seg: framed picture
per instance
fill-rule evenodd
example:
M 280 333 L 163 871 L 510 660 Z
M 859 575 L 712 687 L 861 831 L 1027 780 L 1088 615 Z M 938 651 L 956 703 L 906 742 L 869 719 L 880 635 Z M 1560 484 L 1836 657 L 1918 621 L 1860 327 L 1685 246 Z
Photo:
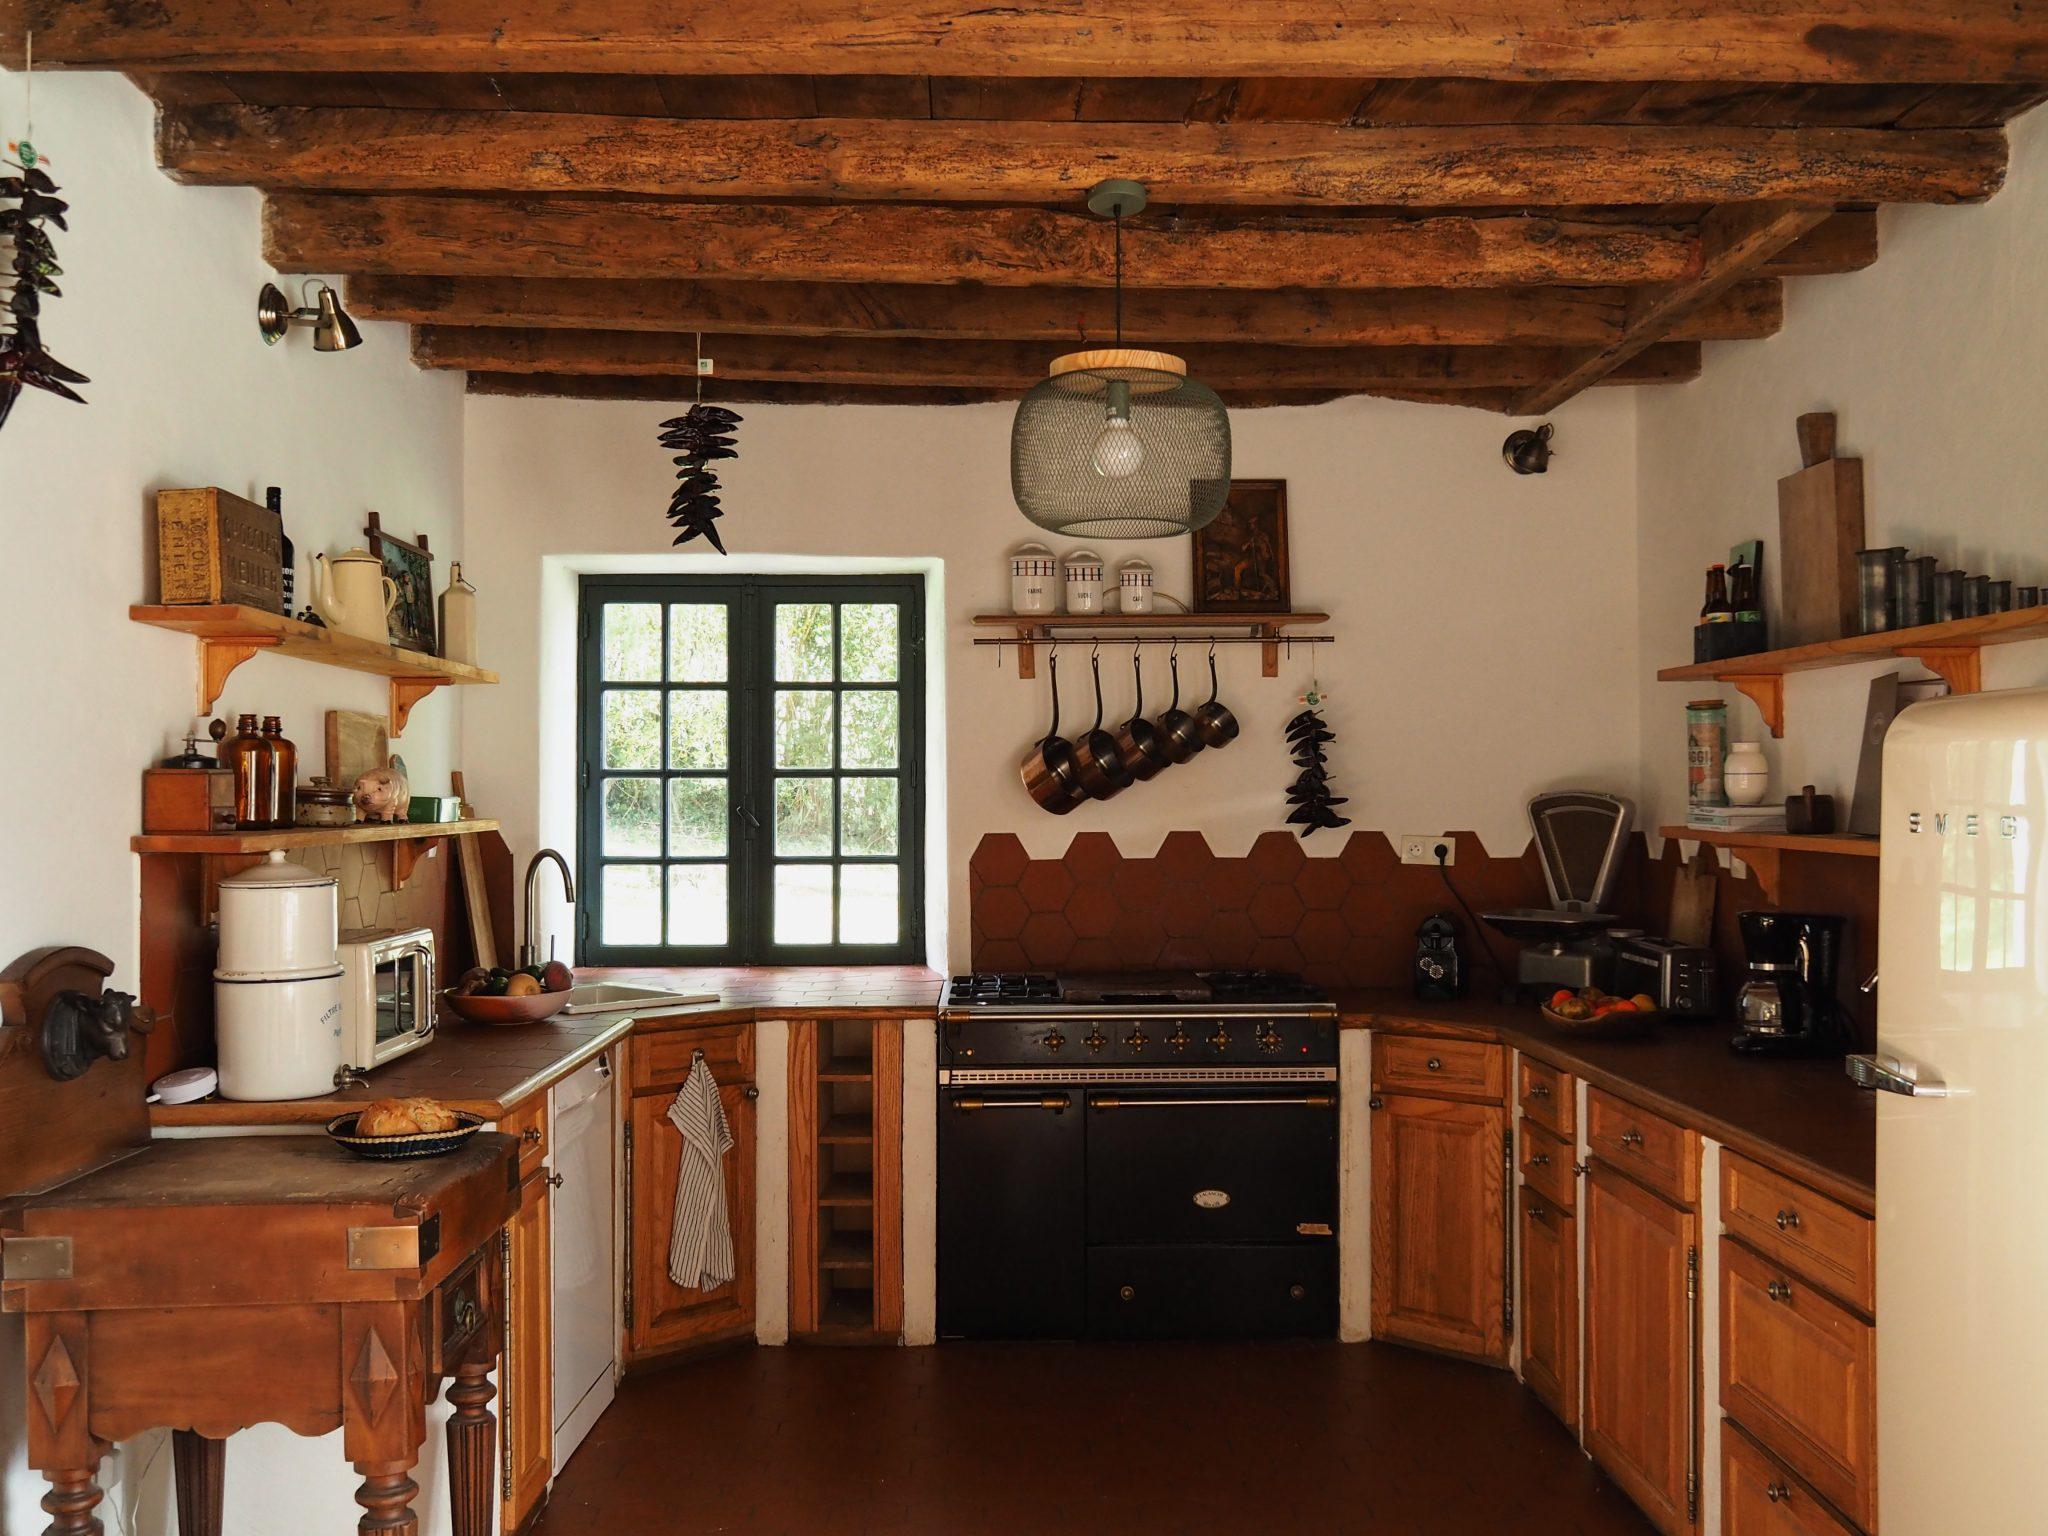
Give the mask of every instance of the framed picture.
M 1192 533 L 1195 612 L 1285 612 L 1291 603 L 1285 480 L 1232 480 L 1224 509 L 1210 524 Z
M 374 510 L 368 514 L 366 533 L 369 549 L 381 562 L 384 573 L 397 587 L 397 600 L 389 615 L 388 626 L 393 645 L 436 655 L 436 618 L 431 566 L 432 558 L 426 535 L 420 533 L 411 544 L 382 531 L 379 516 Z

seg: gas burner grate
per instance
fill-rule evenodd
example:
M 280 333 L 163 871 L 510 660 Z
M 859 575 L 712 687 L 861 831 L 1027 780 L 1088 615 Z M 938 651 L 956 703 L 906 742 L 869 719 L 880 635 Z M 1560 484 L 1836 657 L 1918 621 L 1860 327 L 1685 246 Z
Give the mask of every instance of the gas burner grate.
M 1198 978 L 1206 984 L 1217 1001 L 1272 1002 L 1321 1002 L 1327 997 L 1323 990 L 1309 983 L 1298 973 L 1263 970 L 1220 970 L 1197 972 Z
M 1059 1000 L 1061 994 L 1058 979 L 1048 973 L 977 972 L 953 976 L 949 987 L 948 1002 L 954 1005 L 995 1003 L 1050 1002 Z

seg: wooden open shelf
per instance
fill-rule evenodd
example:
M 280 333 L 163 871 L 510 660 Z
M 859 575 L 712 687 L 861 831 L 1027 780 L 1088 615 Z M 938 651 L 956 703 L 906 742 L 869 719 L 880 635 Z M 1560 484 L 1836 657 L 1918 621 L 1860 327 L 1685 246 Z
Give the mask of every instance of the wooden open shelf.
M 1728 848 L 1750 868 L 1768 900 L 1777 902 L 1784 853 L 1877 858 L 1882 847 L 1879 838 L 1844 834 L 1793 834 L 1780 831 L 1760 831 L 1705 829 L 1682 825 L 1659 826 L 1660 836 Z
M 496 684 L 498 674 L 479 667 L 375 642 L 251 607 L 236 605 L 135 605 L 129 610 L 132 621 L 191 635 L 199 641 L 198 713 L 210 714 L 230 675 L 244 662 L 265 651 L 388 678 L 390 736 L 401 735 L 414 705 L 434 689 L 453 684 Z
M 1756 704 L 1774 738 L 1784 734 L 1783 678 L 1788 673 L 1896 659 L 1914 659 L 1947 681 L 1955 694 L 1981 691 L 1981 650 L 1987 646 L 2048 637 L 2048 605 L 2027 609 L 1833 640 L 1717 661 L 1660 669 L 1658 681 L 1715 681 L 1733 686 Z
M 974 626 L 1009 630 L 1015 635 L 1019 679 L 1035 678 L 1036 645 L 1058 638 L 1062 643 L 1079 644 L 1133 639 L 1153 630 L 1205 635 L 1211 631 L 1246 630 L 1262 641 L 1262 676 L 1277 677 L 1280 646 L 1289 630 L 1329 623 L 1328 613 L 1277 611 L 1232 613 L 1188 612 L 1142 614 L 984 614 L 973 617 Z
M 501 823 L 488 818 L 450 822 L 361 823 L 345 827 L 297 827 L 212 834 L 140 834 L 131 838 L 131 851 L 151 855 L 179 854 L 217 856 L 247 855 L 271 851 L 353 844 L 381 844 L 389 847 L 392 889 L 402 889 L 434 840 L 498 831 Z
M 790 1323 L 792 1339 L 808 1343 L 894 1343 L 903 1323 L 902 1223 L 902 1123 L 903 1021 L 895 1019 L 846 1018 L 795 1021 L 791 1026 L 789 1068 L 789 1137 Z

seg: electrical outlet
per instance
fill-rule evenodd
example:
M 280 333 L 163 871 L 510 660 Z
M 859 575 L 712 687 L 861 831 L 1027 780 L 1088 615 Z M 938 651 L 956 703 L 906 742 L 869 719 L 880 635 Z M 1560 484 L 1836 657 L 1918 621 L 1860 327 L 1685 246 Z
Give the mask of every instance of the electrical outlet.
M 1456 859 L 1455 840 L 1448 834 L 1403 834 L 1399 843 L 1401 862 L 1407 865 L 1435 866 L 1439 862 L 1437 850 L 1443 849 L 1442 864 L 1454 866 Z

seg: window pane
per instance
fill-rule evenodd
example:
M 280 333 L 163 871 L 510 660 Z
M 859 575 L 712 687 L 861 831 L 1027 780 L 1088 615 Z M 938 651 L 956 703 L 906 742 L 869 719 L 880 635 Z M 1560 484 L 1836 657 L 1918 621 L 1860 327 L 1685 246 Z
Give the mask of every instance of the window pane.
M 655 945 L 661 942 L 662 925 L 658 865 L 610 865 L 604 869 L 601 910 L 601 943 L 614 946 Z
M 898 679 L 898 609 L 896 604 L 845 604 L 841 610 L 841 679 L 847 681 L 890 682 Z
M 669 767 L 676 770 L 725 768 L 728 763 L 727 726 L 727 695 L 721 690 L 672 691 L 669 695 Z
M 775 766 L 783 768 L 829 768 L 832 764 L 832 692 L 781 690 L 776 694 L 775 715 Z
M 669 907 L 667 943 L 673 946 L 721 946 L 728 942 L 729 912 L 726 865 L 720 864 L 695 864 L 669 867 Z
M 833 677 L 833 644 L 832 609 L 830 603 L 778 604 L 776 610 L 776 680 L 806 682 L 831 681 Z
M 660 680 L 660 606 L 656 604 L 614 604 L 605 605 L 603 613 L 603 677 L 608 681 L 651 682 Z
M 894 690 L 859 690 L 842 693 L 841 766 L 853 768 L 894 767 L 898 765 L 899 708 L 898 696 Z
M 728 609 L 722 604 L 674 604 L 669 609 L 670 637 L 669 680 L 679 682 L 722 682 L 727 680 Z
M 833 819 L 832 806 L 832 780 L 828 778 L 780 778 L 775 783 L 775 853 L 787 856 L 823 856 L 832 854 Z
M 661 766 L 659 693 L 651 690 L 615 691 L 605 692 L 603 703 L 603 766 L 607 768 L 634 769 L 657 769 Z
M 670 808 L 668 834 L 668 853 L 676 857 L 700 857 L 725 854 L 728 846 L 728 793 L 726 780 L 714 778 L 680 778 L 670 781 Z
M 828 864 L 777 865 L 774 880 L 774 942 L 778 944 L 830 944 L 832 937 L 832 866 Z
M 840 940 L 844 943 L 878 944 L 896 942 L 900 935 L 899 870 L 893 865 L 841 865 L 842 894 L 841 899 Z
M 894 855 L 898 850 L 898 781 L 895 777 L 841 778 L 840 853 L 857 856 Z
M 607 856 L 659 856 L 661 839 L 660 780 L 652 778 L 612 778 L 604 783 L 602 852 Z

